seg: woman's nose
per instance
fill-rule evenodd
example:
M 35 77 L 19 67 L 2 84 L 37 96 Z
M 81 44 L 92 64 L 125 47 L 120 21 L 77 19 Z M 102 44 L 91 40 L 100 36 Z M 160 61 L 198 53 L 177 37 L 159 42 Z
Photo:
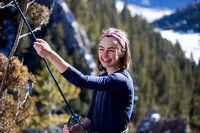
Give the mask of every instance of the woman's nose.
M 103 54 L 104 57 L 108 56 L 108 52 L 106 51 L 104 51 Z

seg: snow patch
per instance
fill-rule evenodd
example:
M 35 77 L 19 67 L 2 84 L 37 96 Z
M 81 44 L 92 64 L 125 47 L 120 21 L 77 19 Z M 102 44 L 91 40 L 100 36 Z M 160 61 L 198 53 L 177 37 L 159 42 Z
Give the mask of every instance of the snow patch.
M 160 32 L 162 37 L 170 41 L 174 44 L 178 41 L 180 44 L 182 49 L 185 53 L 185 56 L 190 59 L 191 59 L 191 53 L 192 55 L 194 60 L 198 65 L 198 63 L 200 59 L 200 33 L 195 33 L 191 31 L 189 33 L 177 32 L 176 32 L 172 30 L 163 30 L 163 31 L 161 30 Z

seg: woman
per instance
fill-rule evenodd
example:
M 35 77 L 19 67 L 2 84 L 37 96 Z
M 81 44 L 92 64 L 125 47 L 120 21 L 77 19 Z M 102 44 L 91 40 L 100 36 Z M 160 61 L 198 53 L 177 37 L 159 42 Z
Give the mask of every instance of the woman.
M 71 66 L 52 50 L 46 42 L 40 39 L 33 44 L 37 52 L 40 56 L 49 60 L 69 82 L 79 87 L 91 89 L 93 90 L 92 99 L 88 113 L 85 119 L 81 123 L 84 127 L 89 128 L 92 132 L 107 133 L 113 133 L 128 132 L 128 125 L 133 109 L 134 95 L 134 91 L 132 79 L 129 74 L 128 71 L 131 59 L 131 56 L 129 48 L 129 42 L 126 34 L 123 30 L 112 28 L 107 29 L 101 37 L 99 43 L 98 55 L 98 59 L 97 66 L 99 71 L 105 71 L 101 75 L 97 76 L 90 76 L 84 75 L 79 71 Z M 64 133 L 69 133 L 81 132 L 81 127 L 77 124 L 73 126 L 69 126 L 65 125 L 63 129 Z

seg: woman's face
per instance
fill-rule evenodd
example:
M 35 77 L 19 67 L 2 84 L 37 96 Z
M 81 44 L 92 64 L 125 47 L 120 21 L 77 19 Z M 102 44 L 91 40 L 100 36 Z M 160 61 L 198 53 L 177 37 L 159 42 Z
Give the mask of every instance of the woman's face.
M 113 73 L 118 70 L 120 69 L 118 64 L 119 62 L 119 60 L 123 55 L 121 51 L 121 49 L 117 41 L 117 40 L 112 37 L 104 37 L 100 42 L 99 46 L 98 55 L 100 61 L 104 68 L 106 68 L 106 69 L 109 74 Z

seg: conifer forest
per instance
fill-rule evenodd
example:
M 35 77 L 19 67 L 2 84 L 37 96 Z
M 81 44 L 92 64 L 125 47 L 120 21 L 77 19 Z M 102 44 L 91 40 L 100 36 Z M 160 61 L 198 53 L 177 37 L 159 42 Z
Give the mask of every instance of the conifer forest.
M 156 111 L 160 116 L 159 121 L 162 125 L 164 120 L 171 121 L 175 119 L 181 120 L 184 119 L 185 125 L 189 127 L 189 133 L 200 133 L 200 63 L 197 63 L 192 59 L 187 59 L 179 43 L 173 44 L 169 41 L 163 38 L 160 33 L 155 31 L 156 26 L 160 26 L 163 28 L 174 28 L 173 22 L 179 21 L 181 17 L 191 22 L 189 26 L 184 24 L 179 27 L 186 31 L 195 25 L 195 21 L 199 22 L 199 17 L 196 19 L 200 12 L 200 3 L 191 5 L 183 10 L 177 9 L 176 14 L 164 18 L 152 23 L 150 23 L 139 15 L 133 17 L 127 7 L 129 3 L 125 3 L 122 12 L 119 13 L 116 8 L 116 0 L 22 0 L 17 0 L 18 3 L 26 17 L 37 38 L 42 38 L 50 44 L 52 49 L 58 53 L 63 59 L 83 73 L 89 75 L 98 75 L 95 68 L 99 39 L 103 30 L 112 27 L 119 28 L 127 32 L 132 56 L 132 63 L 130 73 L 133 79 L 134 85 L 134 109 L 129 126 L 129 132 L 134 133 L 139 132 L 139 128 L 145 115 L 151 110 Z M 34 40 L 27 27 L 21 17 L 12 0 L 4 0 L 0 5 L 0 106 L 0 133 L 6 133 L 31 132 L 30 128 L 36 132 L 51 132 L 51 128 L 56 127 L 62 132 L 63 125 L 67 122 L 70 116 L 70 112 L 62 98 L 43 60 L 37 54 L 33 47 Z M 72 109 L 76 114 L 86 115 L 92 98 L 92 90 L 88 90 L 84 88 L 79 88 L 71 84 L 61 76 L 58 70 L 48 61 L 49 66 Z M 154 129 L 149 128 L 148 132 L 158 133 L 168 131 L 161 127 Z M 64 14 L 60 2 L 65 3 L 68 8 L 68 14 Z M 164 25 L 167 18 L 171 25 Z M 199 32 L 199 28 L 195 26 L 194 31 Z M 189 14 L 190 10 L 197 13 Z M 181 30 L 176 28 L 175 30 Z M 187 13 L 182 12 L 187 11 Z

